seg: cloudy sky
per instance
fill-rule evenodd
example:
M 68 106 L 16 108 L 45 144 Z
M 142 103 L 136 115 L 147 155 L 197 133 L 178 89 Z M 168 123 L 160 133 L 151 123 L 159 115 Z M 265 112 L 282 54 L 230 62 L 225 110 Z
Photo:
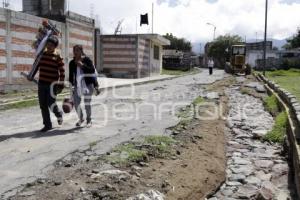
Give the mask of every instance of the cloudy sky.
M 216 36 L 228 33 L 233 34 L 238 34 L 243 37 L 255 39 L 257 34 L 258 39 L 263 38 L 265 0 L 83 0 L 69 0 L 69 9 L 84 15 L 90 16 L 91 12 L 99 18 L 104 33 L 109 34 L 113 33 L 116 26 L 119 20 L 124 19 L 122 27 L 122 33 L 151 33 L 151 26 L 139 27 L 139 15 L 149 13 L 151 23 L 151 11 L 152 3 L 154 3 L 154 32 L 164 34 L 168 32 L 180 37 L 184 37 L 194 42 L 205 42 L 211 40 L 213 36 L 213 27 L 206 24 L 209 22 L 213 24 L 217 27 L 216 32 Z M 300 0 L 269 0 L 269 13 L 268 38 L 280 39 L 284 39 L 293 35 L 296 31 L 297 27 L 300 27 Z M 13 9 L 22 10 L 22 0 L 10 0 Z

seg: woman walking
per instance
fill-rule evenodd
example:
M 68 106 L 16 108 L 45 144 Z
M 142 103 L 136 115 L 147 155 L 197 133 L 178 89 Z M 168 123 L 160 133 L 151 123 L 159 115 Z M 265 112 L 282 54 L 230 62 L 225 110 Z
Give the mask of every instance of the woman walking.
M 213 74 L 214 62 L 212 58 L 210 58 L 208 62 L 209 74 L 210 75 L 212 75 Z
M 84 120 L 82 109 L 80 105 L 83 98 L 84 100 L 85 107 L 86 113 L 86 119 L 87 127 L 91 127 L 92 123 L 91 113 L 92 115 L 91 106 L 92 95 L 95 88 L 98 94 L 98 90 L 99 91 L 95 68 L 90 58 L 85 55 L 83 49 L 82 45 L 75 45 L 73 48 L 73 53 L 74 57 L 69 64 L 69 81 L 72 85 L 74 89 L 73 92 L 73 97 L 76 111 L 80 120 L 76 124 L 77 127 L 79 127 L 83 124 Z

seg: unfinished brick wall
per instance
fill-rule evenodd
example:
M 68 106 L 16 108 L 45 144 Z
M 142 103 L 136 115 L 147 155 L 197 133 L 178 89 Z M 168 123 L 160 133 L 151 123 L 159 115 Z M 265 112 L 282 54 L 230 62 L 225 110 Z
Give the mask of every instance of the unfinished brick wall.
M 0 90 L 21 89 L 28 87 L 32 84 L 23 78 L 20 74 L 20 72 L 29 72 L 34 61 L 35 55 L 34 51 L 31 46 L 34 40 L 39 27 L 42 23 L 43 18 L 38 17 L 22 13 L 0 8 Z M 94 24 L 83 23 L 82 21 L 76 21 L 79 15 L 74 14 L 69 18 L 67 18 L 66 23 L 52 21 L 62 33 L 62 37 L 60 39 L 60 43 L 59 48 L 61 55 L 64 59 L 66 71 L 68 72 L 68 63 L 73 58 L 72 49 L 74 45 L 79 44 L 83 45 L 85 51 L 88 56 L 94 59 Z

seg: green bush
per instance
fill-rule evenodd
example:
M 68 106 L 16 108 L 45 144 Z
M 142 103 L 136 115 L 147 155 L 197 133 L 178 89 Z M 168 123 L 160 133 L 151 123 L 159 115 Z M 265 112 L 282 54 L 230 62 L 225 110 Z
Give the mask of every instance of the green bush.
M 290 68 L 291 67 L 289 62 L 288 59 L 284 59 L 281 64 L 280 66 L 282 68 L 280 69 L 289 70 Z
M 285 60 L 284 58 L 280 65 L 280 67 L 281 69 L 288 70 L 292 68 L 300 68 L 300 59 L 290 59 L 286 58 Z

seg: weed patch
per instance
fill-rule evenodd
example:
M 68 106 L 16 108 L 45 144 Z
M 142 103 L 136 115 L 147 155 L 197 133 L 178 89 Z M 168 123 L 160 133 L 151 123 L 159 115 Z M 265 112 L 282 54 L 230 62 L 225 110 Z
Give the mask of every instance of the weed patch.
M 267 134 L 264 138 L 265 142 L 266 141 L 277 143 L 281 143 L 281 145 L 284 141 L 284 138 L 286 133 L 287 123 L 288 118 L 286 113 L 284 112 L 282 112 L 276 117 L 275 122 L 275 123 L 271 131 L 267 133 Z
M 120 145 L 113 150 L 111 154 L 106 157 L 106 160 L 114 164 L 117 164 L 126 166 L 133 162 L 137 163 L 141 162 L 146 161 L 151 157 L 158 158 L 165 158 L 172 154 L 173 149 L 172 147 L 178 142 L 172 138 L 168 136 L 147 136 L 140 142 L 134 142 Z
M 278 102 L 275 95 L 271 95 L 273 96 L 269 96 L 264 99 L 264 105 L 268 112 L 269 112 L 274 116 L 276 116 L 279 112 Z

